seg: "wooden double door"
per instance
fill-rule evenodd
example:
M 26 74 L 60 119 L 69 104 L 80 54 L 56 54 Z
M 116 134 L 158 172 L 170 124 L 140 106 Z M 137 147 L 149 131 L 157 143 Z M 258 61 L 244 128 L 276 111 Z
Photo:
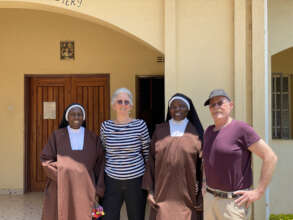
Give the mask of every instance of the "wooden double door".
M 46 176 L 40 164 L 40 154 L 49 137 L 54 130 L 57 129 L 62 118 L 64 110 L 68 105 L 74 102 L 82 104 L 84 106 L 86 113 L 86 124 L 88 129 L 94 132 L 98 132 L 101 122 L 110 118 L 109 100 L 109 75 L 85 75 L 77 76 L 69 75 L 71 76 L 37 77 L 28 77 L 27 84 L 28 101 L 26 121 L 27 125 L 27 158 L 27 191 L 42 191 L 46 182 Z

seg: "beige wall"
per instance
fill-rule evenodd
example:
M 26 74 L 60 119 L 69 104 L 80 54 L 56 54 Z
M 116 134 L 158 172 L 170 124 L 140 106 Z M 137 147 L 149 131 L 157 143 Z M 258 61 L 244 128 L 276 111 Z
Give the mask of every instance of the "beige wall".
M 291 26 L 292 28 L 293 15 L 292 11 L 293 7 L 293 1 L 291 0 L 269 0 L 269 38 L 270 38 L 269 42 L 270 46 L 269 48 L 272 55 L 293 46 L 293 32 Z
M 162 52 L 163 48 L 163 0 L 129 0 L 125 1 L 117 0 L 82 0 L 24 0 L 0 0 L 0 7 L 13 8 L 25 8 L 50 11 L 64 14 L 89 20 L 110 27 L 146 44 L 153 47 Z M 70 2 L 75 2 L 76 5 L 71 5 Z M 78 2 L 82 2 L 82 4 L 79 6 Z
M 160 54 L 153 49 L 148 49 L 145 45 L 129 39 L 125 34 L 119 34 L 101 26 L 69 17 L 42 12 L 7 9 L 1 9 L 1 29 L 7 32 L 0 36 L 1 43 L 1 73 L 6 74 L 6 78 L 19 86 L 15 88 L 6 83 L 9 91 L 19 97 L 23 94 L 23 74 L 28 73 L 42 74 L 61 73 L 105 73 L 130 75 L 134 73 L 147 74 L 160 74 L 164 71 L 162 65 L 155 63 L 155 57 Z M 173 92 L 180 91 L 192 97 L 201 117 L 205 127 L 211 123 L 208 110 L 202 106 L 211 89 L 220 87 L 224 88 L 233 96 L 233 0 L 220 0 L 208 2 L 203 1 L 182 0 L 184 1 L 176 1 L 175 16 L 177 38 L 176 43 L 176 78 L 170 79 L 177 82 L 176 88 L 172 88 L 172 92 L 166 95 L 167 99 Z M 89 0 L 82 9 L 70 8 L 71 11 L 98 15 L 107 22 L 110 22 L 132 33 L 148 42 L 152 42 L 155 48 L 160 50 L 164 47 L 158 43 L 162 41 L 162 18 L 164 14 L 163 1 L 140 1 L 140 5 L 134 1 L 114 1 L 100 1 L 98 5 Z M 14 143 L 20 163 L 14 166 L 14 170 L 18 170 L 19 176 L 7 171 L 8 175 L 14 178 L 8 178 L 2 188 L 10 186 L 22 187 L 23 161 L 23 112 L 23 98 L 17 100 L 9 99 L 2 104 L 7 114 L 19 115 L 11 127 L 15 128 L 16 132 L 6 131 L 11 135 L 18 134 L 18 144 Z M 76 40 L 76 61 L 59 61 L 59 40 Z M 60 9 L 46 7 L 36 4 L 27 4 L 31 2 L 37 3 L 39 1 L 29 1 L 19 4 L 8 4 L 4 1 L 0 1 L 0 7 L 31 7 L 59 11 Z M 116 80 L 111 76 L 111 91 L 120 84 L 134 89 L 134 78 L 123 77 Z M 58 2 L 49 1 L 45 4 L 66 8 Z M 0 145 L 10 144 L 9 139 L 4 139 Z M 141 21 L 145 25 L 136 25 Z M 116 44 L 122 40 L 126 42 Z M 6 152 L 11 156 L 13 152 Z M 19 178 L 16 182 L 16 176 Z
M 134 93 L 135 85 L 135 74 L 145 75 L 158 74 L 164 74 L 164 64 L 156 62 L 156 57 L 163 55 L 156 50 L 149 47 L 124 35 L 102 26 L 75 18 L 52 13 L 29 10 L 15 9 L 0 9 L 0 26 L 1 30 L 0 41 L 0 72 L 2 79 L 0 82 L 0 95 L 1 101 L 0 106 L 1 110 L 0 119 L 2 123 L 0 145 L 0 176 L 2 177 L 0 181 L 0 190 L 11 189 L 23 189 L 24 165 L 24 74 L 48 74 L 101 73 L 110 73 L 110 83 L 111 93 L 117 88 L 122 86 L 129 87 Z M 60 61 L 60 40 L 75 40 L 75 45 L 76 57 L 74 61 Z
M 234 46 L 233 37 L 234 33 L 233 24 L 233 0 L 217 0 L 213 1 L 199 0 L 182 0 L 174 1 L 176 9 L 173 14 L 176 22 L 176 38 L 174 43 L 170 45 L 175 47 L 176 65 L 176 74 L 169 76 L 166 68 L 166 87 L 169 87 L 165 98 L 169 97 L 176 91 L 182 92 L 191 97 L 202 121 L 204 127 L 212 123 L 208 108 L 204 108 L 203 104 L 212 89 L 217 88 L 224 88 L 233 98 L 234 94 L 233 87 L 233 54 Z
M 293 152 L 292 146 L 293 146 L 292 140 L 272 140 L 272 145 L 276 154 L 277 154 L 279 159 L 278 162 L 273 179 L 270 185 L 270 205 L 271 213 L 276 214 L 289 213 L 293 214 L 293 210 L 292 203 L 293 205 L 292 190 L 292 186 L 293 176 L 292 178 L 293 169 L 291 164 Z
M 293 67 L 292 63 L 293 57 L 293 32 L 292 28 L 293 14 L 293 1 L 289 0 L 276 1 L 274 0 L 269 0 L 269 46 L 271 61 L 271 72 L 276 72 L 293 73 Z M 293 152 L 293 140 L 272 140 L 271 144 L 279 158 L 275 174 L 271 184 L 271 213 L 293 213 L 293 205 L 292 189 L 293 175 L 292 177 L 293 169 L 291 164 Z
M 293 199 L 290 193 L 291 191 L 293 178 L 292 174 L 293 172 L 293 168 L 290 164 L 291 159 L 293 154 L 293 140 L 272 140 L 272 146 L 277 154 L 279 158 L 275 174 L 273 180 L 271 184 L 271 209 L 272 213 L 293 213 Z M 271 59 L 271 72 L 293 73 L 293 66 L 292 62 L 293 58 L 293 48 L 291 48 L 280 52 L 280 53 L 273 55 Z
M 243 96 L 247 102 L 247 108 L 242 109 L 239 118 L 245 118 L 245 109 L 253 112 L 253 123 L 262 134 L 264 122 L 262 115 L 264 90 L 263 78 L 264 66 L 264 30 L 263 1 L 252 1 L 252 10 L 246 5 L 244 0 L 210 0 L 129 0 L 125 1 L 115 0 L 89 0 L 80 8 L 65 5 L 60 1 L 44 0 L 8 1 L 0 0 L 0 7 L 25 7 L 63 13 L 77 18 L 36 11 L 0 10 L 0 27 L 2 31 L 0 37 L 0 74 L 5 75 L 6 82 L 0 82 L 2 102 L 0 106 L 3 110 L 0 118 L 5 128 L 1 130 L 4 135 L 0 142 L 0 174 L 8 177 L 0 181 L 0 188 L 21 188 L 23 183 L 23 77 L 24 73 L 46 74 L 55 73 L 111 73 L 111 91 L 121 85 L 134 89 L 134 73 L 147 74 L 164 73 L 164 67 L 160 64 L 155 63 L 155 57 L 162 54 L 156 51 L 164 51 L 166 59 L 166 99 L 179 90 L 192 98 L 205 128 L 212 122 L 207 108 L 203 108 L 203 103 L 212 88 L 225 88 L 232 97 L 238 100 Z M 289 0 L 269 0 L 269 49 L 271 55 L 293 46 L 293 34 L 290 29 L 293 18 L 293 2 Z M 280 189 L 279 182 L 285 183 L 292 182 L 292 177 L 288 177 L 289 165 L 279 162 L 276 174 L 271 185 L 271 209 L 272 213 L 293 212 L 287 206 L 292 203 L 286 192 L 290 192 L 289 186 L 284 184 L 284 188 Z M 76 61 L 63 62 L 59 61 L 59 40 L 76 40 Z M 290 149 L 291 141 L 272 141 L 272 145 L 282 161 L 290 161 L 289 155 L 293 153 Z M 256 204 L 256 216 L 264 216 L 264 200 Z M 257 181 L 260 171 L 260 160 L 255 160 L 254 169 L 259 174 L 254 177 Z M 248 89 L 241 83 L 242 88 L 238 88 L 239 80 L 247 78 Z M 252 42 L 241 43 L 244 36 L 253 38 Z M 250 9 L 252 14 L 246 16 L 244 6 Z M 240 29 L 237 24 L 246 25 L 247 31 Z M 252 71 L 252 81 L 244 76 Z M 238 70 L 242 71 L 236 78 L 234 72 Z M 248 91 L 253 87 L 251 98 Z M 246 66 L 247 70 L 243 72 L 242 65 Z M 241 58 L 247 58 L 247 63 L 243 62 Z M 245 47 L 252 47 L 252 52 Z M 13 94 L 10 99 L 6 94 Z M 250 104 L 252 98 L 255 105 Z M 252 26 L 252 33 L 248 29 Z

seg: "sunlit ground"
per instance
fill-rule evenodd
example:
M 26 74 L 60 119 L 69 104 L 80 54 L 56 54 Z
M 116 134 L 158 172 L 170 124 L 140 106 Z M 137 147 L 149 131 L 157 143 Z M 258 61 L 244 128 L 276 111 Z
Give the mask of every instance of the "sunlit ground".
M 43 193 L 27 193 L 23 195 L 0 195 L 0 220 L 40 220 L 41 218 L 43 198 Z M 121 220 L 127 220 L 127 214 L 126 216 L 125 206 L 123 206 L 121 213 Z M 148 219 L 148 217 L 145 218 Z

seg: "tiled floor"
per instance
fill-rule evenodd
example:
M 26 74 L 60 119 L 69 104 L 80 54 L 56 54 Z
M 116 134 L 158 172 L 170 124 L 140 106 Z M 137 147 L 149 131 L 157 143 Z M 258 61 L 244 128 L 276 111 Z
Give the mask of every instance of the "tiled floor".
M 43 194 L 41 193 L 26 193 L 28 194 L 20 195 L 0 195 L 0 220 L 40 220 L 41 218 L 42 206 Z
M 0 220 L 40 220 L 41 218 L 42 206 L 43 197 L 43 193 L 27 193 L 23 195 L 0 195 Z M 121 214 L 121 220 L 127 220 L 127 216 L 125 210 L 125 205 L 122 209 Z M 147 213 L 146 219 L 148 219 L 148 215 Z

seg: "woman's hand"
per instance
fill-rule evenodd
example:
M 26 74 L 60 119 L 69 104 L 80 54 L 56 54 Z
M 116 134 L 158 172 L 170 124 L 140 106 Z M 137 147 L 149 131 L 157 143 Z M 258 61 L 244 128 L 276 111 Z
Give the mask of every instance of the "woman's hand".
M 202 184 L 202 195 L 204 196 L 206 192 L 206 181 L 203 181 Z
M 149 192 L 148 195 L 147 199 L 150 204 L 151 207 L 155 209 L 159 208 L 158 207 L 155 201 L 154 196 L 152 192 Z
M 99 203 L 99 198 L 100 200 L 99 196 L 96 195 L 95 198 L 96 203 L 100 204 Z

